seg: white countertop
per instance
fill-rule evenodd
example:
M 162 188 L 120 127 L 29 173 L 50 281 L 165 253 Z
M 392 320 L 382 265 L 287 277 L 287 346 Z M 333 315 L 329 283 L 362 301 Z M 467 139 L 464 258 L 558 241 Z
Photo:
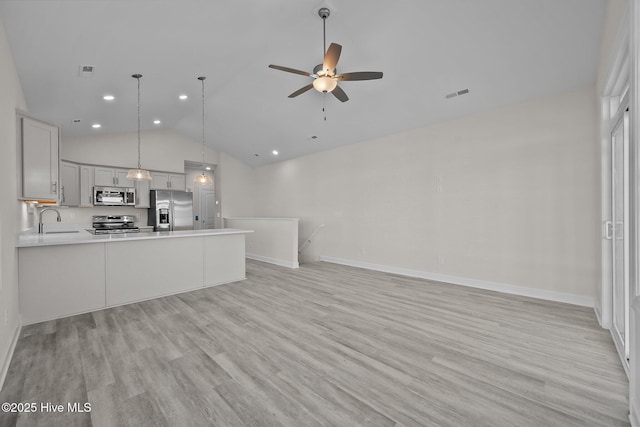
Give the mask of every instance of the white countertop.
M 299 221 L 299 218 L 287 217 L 225 217 L 224 220 L 234 220 L 251 221 L 255 220 L 262 221 L 266 220 L 269 221 Z
M 249 230 L 225 228 L 225 229 L 190 230 L 182 231 L 146 232 L 116 234 L 94 235 L 83 229 L 76 232 L 71 232 L 44 234 L 40 234 L 30 231 L 18 234 L 16 238 L 16 247 L 35 247 L 59 245 L 99 243 L 119 242 L 141 240 L 194 237 L 252 233 L 254 230 Z

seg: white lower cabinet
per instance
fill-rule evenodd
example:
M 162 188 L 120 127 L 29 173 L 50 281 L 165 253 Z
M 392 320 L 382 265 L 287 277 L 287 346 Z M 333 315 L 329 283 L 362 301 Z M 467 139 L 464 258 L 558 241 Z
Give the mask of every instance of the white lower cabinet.
M 203 257 L 193 255 L 202 253 L 202 238 L 198 237 L 188 238 L 148 240 L 110 243 L 107 247 L 106 290 L 106 299 L 107 305 L 118 305 L 134 301 L 138 301 L 198 288 L 203 286 Z
M 18 247 L 20 310 L 24 324 L 31 324 L 130 303 L 245 279 L 245 232 L 234 234 L 203 235 L 186 237 L 137 239 L 95 243 Z
M 19 296 L 20 310 L 23 324 L 29 324 L 105 308 L 105 243 L 95 244 L 63 245 L 55 246 L 19 248 Z

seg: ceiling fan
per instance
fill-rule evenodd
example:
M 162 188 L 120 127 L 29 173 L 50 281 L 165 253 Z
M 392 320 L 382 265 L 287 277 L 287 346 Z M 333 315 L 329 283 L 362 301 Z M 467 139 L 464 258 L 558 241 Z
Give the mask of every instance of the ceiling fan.
M 326 20 L 330 14 L 330 10 L 324 7 L 319 9 L 318 14 L 323 19 L 323 24 L 324 58 L 323 63 L 316 66 L 311 73 L 287 67 L 270 64 L 269 67 L 278 70 L 310 77 L 314 80 L 310 83 L 287 96 L 293 98 L 313 88 L 320 92 L 331 92 L 336 98 L 342 102 L 348 101 L 348 97 L 342 88 L 338 86 L 338 81 L 357 81 L 379 79 L 383 76 L 383 72 L 356 72 L 337 74 L 336 67 L 338 61 L 342 50 L 342 46 L 332 42 L 327 50 L 326 47 Z

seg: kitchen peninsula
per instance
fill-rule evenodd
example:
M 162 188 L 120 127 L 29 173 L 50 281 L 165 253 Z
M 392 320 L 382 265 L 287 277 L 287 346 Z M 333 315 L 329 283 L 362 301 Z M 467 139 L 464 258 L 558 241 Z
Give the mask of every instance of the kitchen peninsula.
M 106 308 L 245 279 L 245 236 L 251 230 L 229 229 L 212 229 L 183 231 L 100 235 L 93 235 L 84 230 L 64 233 L 38 234 L 31 232 L 18 234 L 16 244 L 18 248 L 20 307 L 23 324 L 29 324 Z

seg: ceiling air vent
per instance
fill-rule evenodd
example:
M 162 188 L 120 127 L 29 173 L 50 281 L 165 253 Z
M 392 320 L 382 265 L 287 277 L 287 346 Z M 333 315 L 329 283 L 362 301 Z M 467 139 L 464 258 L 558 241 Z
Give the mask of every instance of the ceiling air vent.
M 445 96 L 446 99 L 450 99 L 459 96 L 464 95 L 469 93 L 469 89 L 464 89 L 462 90 L 458 90 L 460 91 L 450 93 Z
M 94 67 L 95 66 L 89 65 L 80 65 L 79 68 L 78 76 L 81 77 L 93 77 Z

